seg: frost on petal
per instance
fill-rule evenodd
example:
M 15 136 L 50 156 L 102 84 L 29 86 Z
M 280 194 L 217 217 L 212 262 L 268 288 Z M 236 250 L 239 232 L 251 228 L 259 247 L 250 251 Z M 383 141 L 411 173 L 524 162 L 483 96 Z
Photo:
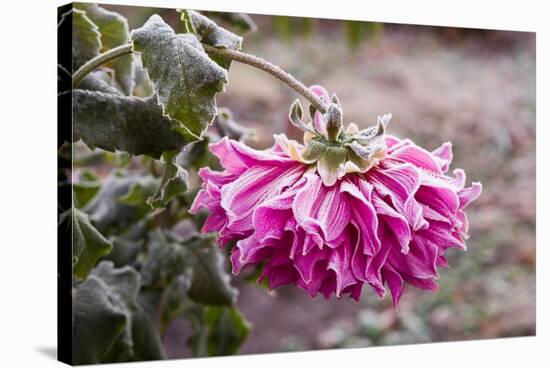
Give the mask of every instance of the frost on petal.
M 388 230 L 392 232 L 400 245 L 401 252 L 406 253 L 409 251 L 409 244 L 412 237 L 411 230 L 405 217 L 398 212 L 381 198 L 376 192 L 373 196 L 373 204 L 378 215 L 384 222 Z
M 453 158 L 452 146 L 451 142 L 445 142 L 438 148 L 433 151 L 432 150 L 432 154 L 438 163 L 443 173 L 446 173 L 448 170 Z
M 390 290 L 392 297 L 394 307 L 397 307 L 404 290 L 404 284 L 403 279 L 399 273 L 389 265 L 385 265 L 383 271 L 382 269 L 382 274 L 385 282 Z
M 293 212 L 297 221 L 297 225 L 309 234 L 315 234 L 319 236 L 326 242 L 330 242 L 338 238 L 348 223 L 350 216 L 350 210 L 349 203 L 340 194 L 340 185 L 334 185 L 330 187 L 326 187 L 318 176 L 311 174 L 306 174 L 307 183 L 297 192 L 293 205 Z
M 421 279 L 436 277 L 438 276 L 437 272 L 436 263 L 438 252 L 438 247 L 431 242 L 425 241 L 421 238 L 415 236 L 410 246 L 410 250 L 407 254 L 403 254 L 397 246 L 392 246 L 387 261 L 391 264 L 393 268 L 401 274 L 416 278 L 423 278 Z
M 415 145 L 408 145 L 391 151 L 393 152 L 387 157 L 402 163 L 410 163 L 417 167 L 421 168 L 430 172 L 438 174 L 442 174 L 442 170 L 436 161 L 434 156 L 427 151 Z
M 203 184 L 191 207 L 192 214 L 204 209 L 210 211 L 202 230 L 217 232 L 220 246 L 232 241 L 231 260 L 234 273 L 240 273 L 247 265 L 257 265 L 263 269 L 259 281 L 266 279 L 271 289 L 290 283 L 301 288 L 311 297 L 348 296 L 359 301 L 363 287 L 368 285 L 380 297 L 384 297 L 389 289 L 396 308 L 407 284 L 425 290 L 437 290 L 438 267 L 449 267 L 444 253 L 450 248 L 466 249 L 465 241 L 468 237 L 468 219 L 464 208 L 480 196 L 482 188 L 479 182 L 465 188 L 466 176 L 463 170 L 455 169 L 452 176 L 445 175 L 453 158 L 450 142 L 431 152 L 414 144 L 411 140 L 385 135 L 385 156 L 366 170 L 352 170 L 347 163 L 348 149 L 326 144 L 320 150 L 309 144 L 310 150 L 280 134 L 271 150 L 260 151 L 252 149 L 238 142 L 224 139 L 210 147 L 219 158 L 224 171 L 218 172 L 205 168 L 199 171 Z M 325 89 L 314 85 L 313 92 L 328 99 Z M 323 129 L 320 119 L 316 129 Z
M 252 230 L 252 215 L 257 206 L 273 196 L 279 194 L 285 188 L 293 184 L 298 180 L 302 173 L 302 168 L 299 166 L 289 170 L 283 171 L 278 167 L 267 168 L 262 166 L 257 166 L 248 170 L 231 183 L 224 186 L 221 191 L 221 206 L 226 211 L 229 221 L 228 228 L 238 233 L 245 233 Z
M 426 227 L 427 223 L 422 216 L 422 208 L 414 197 L 420 186 L 420 179 L 418 171 L 413 165 L 407 163 L 398 165 L 388 168 L 374 169 L 368 172 L 367 178 L 373 184 L 375 189 L 380 196 L 389 198 L 394 207 L 403 214 L 414 231 Z
M 467 188 L 464 189 L 459 192 L 458 195 L 460 202 L 460 208 L 462 209 L 464 208 L 480 196 L 482 189 L 482 184 L 478 182 L 474 182 L 471 187 Z
M 211 151 L 219 158 L 223 168 L 231 173 L 238 175 L 240 174 L 248 168 L 258 165 L 274 166 L 288 165 L 295 162 L 291 158 L 278 155 L 266 150 L 262 151 L 250 148 L 242 143 L 224 137 L 223 139 L 209 146 Z
M 361 231 L 359 231 L 361 239 L 360 251 L 366 254 L 373 256 L 380 248 L 380 241 L 377 235 L 378 221 L 375 210 L 372 204 L 365 196 L 356 185 L 345 180 L 341 185 L 341 192 L 348 195 L 347 199 L 350 204 L 351 215 L 351 222 Z
M 345 237 L 343 242 L 331 252 L 328 262 L 327 269 L 334 272 L 336 283 L 336 288 L 335 293 L 337 297 L 341 296 L 344 289 L 358 282 L 354 276 L 351 267 L 352 246 L 349 238 Z

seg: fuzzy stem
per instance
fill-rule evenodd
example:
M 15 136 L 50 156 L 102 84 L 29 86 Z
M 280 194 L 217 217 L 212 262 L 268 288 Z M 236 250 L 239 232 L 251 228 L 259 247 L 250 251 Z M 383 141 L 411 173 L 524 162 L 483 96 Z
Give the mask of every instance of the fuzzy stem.
M 279 67 L 259 57 L 253 55 L 230 49 L 215 48 L 209 45 L 203 45 L 206 51 L 217 56 L 226 57 L 232 60 L 236 61 L 255 67 L 268 73 L 286 84 L 308 100 L 313 106 L 322 113 L 325 113 L 327 109 L 325 105 L 320 98 L 313 93 L 301 82 Z
M 322 113 L 327 112 L 327 107 L 320 98 L 313 93 L 301 82 L 277 66 L 261 58 L 235 50 L 216 48 L 209 45 L 203 44 L 204 49 L 209 53 L 243 63 L 255 67 L 268 73 L 286 84 L 309 101 L 316 109 Z M 132 52 L 132 44 L 125 44 L 109 50 L 88 61 L 75 72 L 72 79 L 72 85 L 74 89 L 85 76 L 96 68 L 109 61 L 115 58 Z

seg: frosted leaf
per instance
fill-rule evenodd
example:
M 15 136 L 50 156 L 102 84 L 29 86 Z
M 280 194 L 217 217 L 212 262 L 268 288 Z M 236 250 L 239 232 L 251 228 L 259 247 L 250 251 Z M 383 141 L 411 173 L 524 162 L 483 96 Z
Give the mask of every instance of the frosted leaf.
M 101 36 L 102 47 L 106 50 L 129 42 L 129 29 L 127 20 L 120 14 L 100 7 L 96 4 L 76 3 L 75 7 L 86 12 L 86 16 L 96 25 Z M 115 80 L 124 94 L 131 95 L 134 84 L 133 54 L 126 54 L 118 57 L 106 64 L 114 69 L 114 74 Z
M 179 10 L 182 14 L 181 19 L 184 21 L 187 32 L 195 34 L 202 43 L 218 48 L 223 48 L 235 50 L 240 50 L 242 45 L 242 37 L 239 36 L 219 26 L 211 20 L 198 12 L 191 10 Z M 231 63 L 230 59 L 214 55 L 209 56 L 221 66 L 228 70 Z
M 77 70 L 79 68 L 87 61 L 98 55 L 102 47 L 101 36 L 96 25 L 87 17 L 85 12 L 74 8 L 72 11 L 64 15 L 61 22 L 64 22 L 66 17 L 72 13 L 73 28 L 72 31 L 73 66 L 73 70 Z
M 215 94 L 224 90 L 224 86 L 228 81 L 226 71 L 208 57 L 198 39 L 193 34 L 177 34 L 157 15 L 153 15 L 142 27 L 132 31 L 131 36 L 134 51 L 140 52 L 143 65 L 147 71 L 154 87 L 154 91 L 158 94 L 158 102 L 163 108 L 164 115 L 181 123 L 180 129 L 186 130 L 196 138 L 200 138 L 216 114 Z
M 117 150 L 127 152 L 134 155 L 145 154 L 158 158 L 162 152 L 181 148 L 192 140 L 191 135 L 183 136 L 174 130 L 172 126 L 180 124 L 162 115 L 162 109 L 156 102 L 156 95 L 144 99 L 111 94 L 95 91 L 74 90 L 73 95 L 73 115 L 74 123 L 73 140 L 81 139 L 91 147 L 98 147 L 113 152 Z

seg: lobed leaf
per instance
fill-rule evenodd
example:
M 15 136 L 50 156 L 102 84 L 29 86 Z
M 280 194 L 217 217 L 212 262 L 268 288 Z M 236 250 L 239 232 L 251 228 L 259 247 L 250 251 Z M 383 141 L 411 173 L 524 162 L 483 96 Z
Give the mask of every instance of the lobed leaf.
M 231 305 L 235 303 L 239 291 L 230 285 L 230 277 L 226 269 L 223 255 L 213 243 L 212 237 L 195 234 L 190 234 L 187 238 L 183 238 L 171 232 L 164 232 L 158 231 L 150 234 L 147 246 L 147 256 L 142 266 L 142 272 L 143 282 L 146 287 L 160 288 L 168 286 L 176 279 L 185 282 L 188 296 L 196 302 L 209 305 Z
M 252 130 L 240 124 L 234 120 L 232 112 L 228 108 L 222 107 L 218 109 L 218 115 L 216 116 L 215 125 L 219 132 L 222 136 L 226 136 L 232 139 L 243 141 L 250 137 L 254 134 Z
M 234 307 L 213 307 L 211 306 L 206 308 L 205 322 L 210 328 L 210 332 L 208 338 L 208 351 L 210 356 L 231 355 L 237 353 L 239 348 L 247 337 L 250 331 L 250 324 L 238 310 Z
M 106 50 L 129 42 L 129 29 L 127 19 L 118 13 L 104 9 L 96 4 L 80 3 L 75 3 L 75 7 L 86 12 L 86 16 L 96 25 L 101 36 L 102 47 Z M 133 54 L 126 54 L 115 59 L 108 64 L 113 69 L 115 80 L 125 95 L 131 95 L 134 84 Z
M 157 192 L 146 201 L 150 206 L 155 209 L 163 208 L 175 197 L 185 192 L 188 187 L 187 178 L 188 180 L 188 172 L 180 166 L 176 161 L 178 151 L 166 151 L 163 155 L 165 162 L 165 169 L 163 177 Z
M 106 93 L 118 95 L 120 94 L 119 90 L 113 86 L 112 78 L 110 74 L 104 69 L 98 69 L 85 76 L 79 84 L 78 87 L 79 89 L 91 91 L 98 91 Z
M 191 284 L 193 262 L 186 249 L 164 232 L 159 230 L 154 232 L 149 233 L 147 244 L 147 255 L 141 267 L 141 273 L 144 287 L 162 289 L 167 287 L 178 278 L 182 279 L 186 279 L 188 284 Z
M 249 15 L 245 13 L 223 12 L 217 12 L 209 11 L 207 15 L 221 19 L 224 22 L 230 25 L 230 27 L 236 29 L 237 32 L 242 33 L 249 33 L 257 31 L 257 26 L 253 19 Z
M 94 225 L 103 232 L 107 233 L 113 230 L 120 230 L 132 225 L 142 218 L 146 214 L 148 207 L 144 200 L 156 190 L 154 179 L 149 176 L 142 177 L 137 175 L 126 176 L 114 175 L 110 175 L 104 183 L 98 192 L 87 204 L 83 210 L 88 213 Z M 137 201 L 134 195 L 136 186 L 140 186 L 140 191 L 145 191 L 142 198 L 143 202 Z
M 203 304 L 212 305 L 230 305 L 235 303 L 238 295 L 238 290 L 230 285 L 230 277 L 225 267 L 224 257 L 220 251 L 213 243 L 211 237 L 203 236 L 199 236 L 191 239 L 183 244 L 186 249 L 189 250 L 193 257 L 193 275 L 190 288 L 187 294 L 195 301 Z
M 164 115 L 181 123 L 175 128 L 179 131 L 189 132 L 192 136 L 198 139 L 212 121 L 216 113 L 215 95 L 224 90 L 224 84 L 228 83 L 227 72 L 208 57 L 198 39 L 193 34 L 177 34 L 157 15 L 153 15 L 142 27 L 132 31 L 131 36 L 134 51 L 140 52 L 143 65 L 147 71 L 152 82 Z
M 91 223 L 88 215 L 76 208 L 71 208 L 60 216 L 60 223 L 65 223 L 70 229 L 72 233 L 72 248 L 73 258 L 72 262 L 74 275 L 80 279 L 84 279 L 100 258 L 109 253 L 112 249 L 112 243 L 105 238 Z
M 310 132 L 315 134 L 317 132 L 313 128 L 311 124 L 308 124 L 302 121 L 303 114 L 303 110 L 300 102 L 297 98 L 292 104 L 289 111 L 289 120 L 293 126 L 305 132 Z
M 79 176 L 78 181 L 72 183 L 74 205 L 78 208 L 81 208 L 87 204 L 97 193 L 100 189 L 101 185 L 96 176 L 90 171 L 83 171 Z
M 72 66 L 75 71 L 79 68 L 86 62 L 99 54 L 102 47 L 101 39 L 101 35 L 97 26 L 89 18 L 84 11 L 78 9 L 74 9 L 65 15 L 64 18 L 72 13 L 73 26 L 72 33 L 73 64 Z M 61 22 L 65 21 L 63 18 Z
M 218 48 L 223 48 L 235 50 L 240 50 L 242 46 L 242 37 L 235 34 L 218 25 L 207 17 L 193 10 L 179 10 L 182 14 L 181 19 L 184 21 L 187 32 L 195 34 L 202 43 Z M 215 55 L 209 55 L 214 60 L 221 66 L 226 69 L 230 68 L 231 59 L 226 58 Z
M 190 321 L 194 332 L 188 340 L 188 344 L 193 352 L 194 356 L 216 356 L 231 355 L 236 353 L 250 332 L 250 324 L 239 311 L 235 307 L 219 306 L 198 306 L 188 312 L 187 317 Z
M 162 115 L 162 109 L 156 102 L 156 96 L 144 98 L 121 96 L 95 91 L 74 90 L 73 95 L 73 140 L 82 139 L 90 148 L 98 147 L 111 152 L 124 151 L 134 155 L 146 154 L 156 158 L 160 156 L 162 152 L 181 148 L 193 139 L 189 134 L 179 134 L 172 128 L 180 124 Z
M 112 262 L 104 261 L 99 264 L 90 274 L 88 278 L 74 289 L 73 296 L 73 364 L 91 364 L 150 359 L 161 359 L 165 358 L 160 339 L 149 317 L 137 302 L 137 297 L 140 286 L 140 280 L 139 273 L 131 267 L 114 268 Z

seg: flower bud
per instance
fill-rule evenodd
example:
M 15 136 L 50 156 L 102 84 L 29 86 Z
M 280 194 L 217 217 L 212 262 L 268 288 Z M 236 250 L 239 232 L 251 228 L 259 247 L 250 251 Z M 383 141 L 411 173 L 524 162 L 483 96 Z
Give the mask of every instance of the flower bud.
M 338 137 L 342 130 L 343 122 L 343 115 L 342 111 L 340 107 L 334 103 L 332 103 L 325 114 L 327 137 L 331 141 L 336 141 Z

